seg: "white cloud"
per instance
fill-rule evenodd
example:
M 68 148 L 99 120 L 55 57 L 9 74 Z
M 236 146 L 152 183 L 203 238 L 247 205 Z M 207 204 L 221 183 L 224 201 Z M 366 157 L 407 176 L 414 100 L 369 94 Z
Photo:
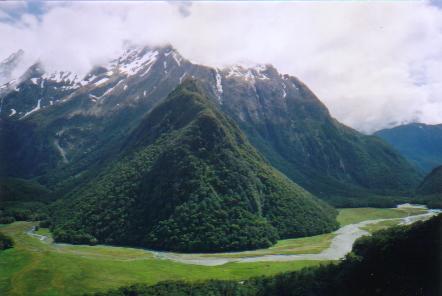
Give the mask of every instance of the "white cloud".
M 42 60 L 50 68 L 62 68 L 83 72 L 88 70 L 93 64 L 102 62 L 115 55 L 125 40 L 131 40 L 138 43 L 160 44 L 171 43 L 186 57 L 196 62 L 218 66 L 246 60 L 261 63 L 272 63 L 282 72 L 297 76 L 309 85 L 337 118 L 348 125 L 364 131 L 371 131 L 394 124 L 416 120 L 429 123 L 442 123 L 442 10 L 425 2 L 400 2 L 356 2 L 247 2 L 196 2 L 191 5 L 175 5 L 157 2 L 105 2 L 84 2 L 68 4 L 49 4 L 44 15 L 37 18 L 27 14 L 22 15 L 20 22 L 0 24 L 0 35 L 3 41 L 0 50 L 0 58 L 8 56 L 12 51 L 21 48 Z

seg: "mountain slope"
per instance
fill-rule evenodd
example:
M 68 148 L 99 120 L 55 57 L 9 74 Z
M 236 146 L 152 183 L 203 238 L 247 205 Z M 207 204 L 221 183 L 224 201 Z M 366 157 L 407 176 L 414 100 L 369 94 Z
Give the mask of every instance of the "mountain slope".
M 3 84 L 8 82 L 12 80 L 13 78 L 13 74 L 23 58 L 24 52 L 23 50 L 17 50 L 19 51 L 13 53 L 8 57 L 4 60 L 0 62 L 0 84 Z M 0 91 L 1 93 L 1 89 L 0 87 Z
M 336 211 L 295 184 L 267 164 L 249 143 L 237 126 L 218 111 L 192 79 L 188 80 L 171 93 L 166 100 L 153 109 L 130 136 L 122 147 L 119 160 L 112 163 L 95 178 L 57 203 L 54 207 L 52 222 L 55 240 L 79 243 L 96 241 L 105 243 L 138 245 L 160 249 L 182 251 L 215 251 L 238 250 L 266 247 L 274 243 L 277 238 L 283 238 L 312 235 L 330 231 L 337 226 L 335 219 Z
M 424 179 L 419 185 L 416 189 L 415 194 L 415 198 L 414 202 L 424 204 L 431 208 L 442 208 L 442 166 L 438 166 L 431 171 Z
M 10 148 L 3 151 L 1 175 L 25 178 L 36 178 L 52 190 L 59 191 L 63 194 L 89 178 L 119 149 L 126 136 L 134 130 L 149 111 L 187 77 L 193 77 L 201 81 L 201 87 L 209 96 L 218 109 L 234 120 L 255 147 L 274 166 L 294 181 L 313 193 L 341 205 L 347 202 L 337 202 L 337 198 L 360 206 L 377 194 L 390 195 L 409 193 L 417 186 L 420 176 L 397 152 L 376 137 L 363 135 L 341 124 L 331 117 L 327 109 L 305 85 L 294 77 L 279 74 L 271 65 L 249 67 L 235 66 L 218 69 L 194 64 L 180 56 L 172 47 L 138 48 L 130 48 L 120 57 L 109 63 L 95 68 L 84 78 L 75 77 L 74 81 L 62 79 L 62 72 L 24 75 L 22 80 L 12 83 L 7 94 L 0 97 L 5 107 L 0 113 L 2 130 L 6 135 L 0 135 L 5 142 L 15 143 L 21 152 Z M 15 134 L 12 130 L 21 130 L 25 137 Z
M 417 191 L 420 194 L 426 195 L 431 194 L 440 194 L 442 197 L 442 166 L 438 166 L 432 170 L 430 174 L 428 174 L 418 188 Z
M 305 85 L 294 77 L 279 75 L 271 66 L 260 72 L 267 79 L 260 79 L 256 72 L 254 79 L 248 79 L 245 83 L 234 76 L 227 77 L 223 85 L 223 108 L 235 119 L 254 145 L 267 157 L 272 164 L 300 185 L 317 195 L 326 198 L 340 196 L 355 197 L 373 194 L 399 194 L 410 190 L 417 184 L 418 174 L 402 157 L 382 141 L 371 136 L 366 136 L 341 124 L 331 117 L 327 109 Z M 248 93 L 240 90 L 245 87 L 253 96 L 248 99 Z
M 395 148 L 412 163 L 424 172 L 429 173 L 434 168 L 442 164 L 442 124 L 436 125 L 428 125 L 420 123 L 412 123 L 405 125 L 399 126 L 389 129 L 385 129 L 377 132 L 374 134 L 385 140 Z

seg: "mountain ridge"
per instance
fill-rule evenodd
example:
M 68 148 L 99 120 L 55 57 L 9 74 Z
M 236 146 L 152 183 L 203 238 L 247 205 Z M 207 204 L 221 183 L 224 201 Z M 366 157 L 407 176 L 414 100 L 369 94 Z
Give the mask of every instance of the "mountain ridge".
M 186 80 L 162 102 L 152 109 L 125 143 L 121 157 L 88 183 L 57 202 L 52 213 L 52 227 L 56 241 L 80 243 L 97 241 L 102 243 L 139 245 L 159 249 L 189 252 L 238 250 L 271 246 L 279 238 L 302 236 L 330 231 L 336 227 L 335 211 L 270 167 L 248 142 L 234 123 L 220 113 L 202 93 L 193 80 Z
M 172 47 L 153 48 L 141 47 L 131 49 L 112 63 L 94 69 L 85 83 L 65 96 L 50 100 L 62 86 L 50 82 L 50 74 L 44 89 L 30 81 L 20 82 L 33 88 L 28 97 L 35 102 L 24 110 L 14 105 L 20 103 L 20 95 L 27 89 L 18 84 L 10 87 L 20 89 L 0 98 L 6 109 L 16 109 L 14 116 L 1 112 L 0 116 L 6 121 L 11 121 L 40 106 L 38 110 L 19 121 L 31 121 L 43 135 L 42 144 L 27 146 L 24 159 L 44 159 L 50 161 L 41 169 L 35 169 L 39 163 L 22 161 L 19 155 L 5 156 L 5 163 L 12 163 L 2 172 L 14 171 L 9 167 L 19 166 L 34 172 L 29 177 L 37 177 L 49 187 L 59 186 L 60 181 L 83 174 L 83 169 L 92 163 L 100 162 L 100 155 L 106 155 L 111 151 L 118 150 L 118 143 L 135 128 L 149 110 L 165 97 L 186 78 L 195 78 L 201 81 L 201 87 L 214 102 L 216 107 L 235 121 L 245 133 L 251 142 L 271 164 L 305 188 L 321 197 L 332 201 L 337 197 L 347 199 L 351 198 L 354 202 L 375 195 L 395 195 L 406 194 L 417 186 L 420 176 L 403 158 L 377 138 L 363 135 L 339 123 L 332 117 L 324 104 L 298 78 L 280 74 L 272 65 L 250 67 L 234 66 L 218 69 L 194 64 L 180 56 Z M 68 169 L 70 176 L 61 171 L 61 167 Z M 44 96 L 37 103 L 38 93 Z
M 442 124 L 437 124 L 433 125 L 420 123 L 410 123 L 395 127 L 381 130 L 376 132 L 375 135 L 380 137 L 394 147 L 406 158 L 423 172 L 427 174 L 433 169 L 442 163 Z

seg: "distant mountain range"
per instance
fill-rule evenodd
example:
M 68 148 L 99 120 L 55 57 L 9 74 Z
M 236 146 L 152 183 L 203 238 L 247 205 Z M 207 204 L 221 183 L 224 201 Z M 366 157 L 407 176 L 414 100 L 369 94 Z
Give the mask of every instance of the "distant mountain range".
M 385 140 L 400 152 L 405 157 L 423 172 L 428 173 L 437 166 L 442 165 L 442 124 L 434 125 L 430 125 L 419 123 L 412 123 L 388 129 L 380 130 L 374 134 Z
M 187 78 L 197 79 L 202 90 L 220 112 L 234 121 L 251 143 L 268 162 L 295 182 L 314 194 L 337 204 L 336 198 L 357 200 L 369 198 L 374 195 L 398 195 L 412 192 L 419 183 L 421 175 L 397 152 L 377 137 L 364 135 L 340 123 L 331 116 L 326 108 L 304 83 L 294 77 L 280 74 L 272 65 L 260 65 L 252 67 L 234 66 L 218 69 L 194 64 L 184 58 L 171 46 L 153 48 L 147 47 L 131 47 L 121 56 L 106 64 L 97 66 L 83 78 L 74 73 L 62 71 L 47 73 L 42 65 L 37 63 L 28 69 L 20 78 L 0 86 L 1 111 L 0 138 L 3 143 L 0 148 L 1 176 L 35 179 L 59 196 L 63 196 L 90 181 L 102 167 L 119 155 L 128 136 L 136 130 L 149 112 Z

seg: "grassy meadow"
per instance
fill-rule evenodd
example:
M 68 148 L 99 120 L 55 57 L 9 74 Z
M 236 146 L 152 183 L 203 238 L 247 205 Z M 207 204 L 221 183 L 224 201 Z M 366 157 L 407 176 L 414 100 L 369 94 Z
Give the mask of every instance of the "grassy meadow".
M 195 281 L 215 278 L 220 279 L 235 279 L 240 280 L 259 275 L 270 275 L 286 271 L 296 270 L 308 266 L 316 265 L 321 262 L 313 261 L 242 263 L 229 263 L 224 265 L 211 267 L 178 263 L 167 260 L 156 259 L 149 253 L 143 250 L 130 248 L 99 246 L 64 246 L 52 245 L 30 236 L 25 233 L 33 224 L 29 222 L 18 222 L 2 227 L 1 231 L 12 237 L 16 243 L 14 248 L 0 252 L 0 295 L 80 295 L 87 292 L 101 291 L 134 283 L 143 283 L 152 284 L 166 280 L 184 280 Z
M 412 208 L 347 208 L 345 209 L 340 209 L 337 219 L 340 225 L 343 226 L 360 222 L 367 220 L 381 219 L 390 218 L 400 218 L 412 215 L 422 214 L 426 212 L 426 209 Z
M 208 279 L 228 279 L 239 280 L 262 275 L 272 275 L 283 272 L 297 270 L 307 266 L 319 265 L 320 261 L 264 262 L 246 263 L 229 263 L 218 266 L 205 266 L 185 264 L 156 258 L 153 254 L 141 249 L 120 247 L 102 246 L 78 246 L 58 244 L 52 244 L 51 239 L 43 241 L 26 233 L 37 222 L 14 222 L 16 223 L 1 226 L 0 230 L 14 239 L 16 247 L 0 252 L 0 295 L 75 295 L 106 290 L 134 283 L 141 283 L 152 284 L 166 280 L 175 280 L 198 281 Z M 285 254 L 318 253 L 329 246 L 334 234 L 330 233 L 311 237 L 283 240 L 268 249 L 244 252 L 240 254 L 217 254 L 216 256 L 242 257 L 272 254 Z M 339 224 L 344 225 L 370 219 L 391 218 L 397 218 L 418 213 L 422 210 L 356 208 L 358 209 L 341 209 L 338 218 Z M 394 223 L 381 222 L 378 227 L 374 225 L 367 230 L 376 230 L 394 225 Z M 47 229 L 40 229 L 35 233 L 51 237 Z

